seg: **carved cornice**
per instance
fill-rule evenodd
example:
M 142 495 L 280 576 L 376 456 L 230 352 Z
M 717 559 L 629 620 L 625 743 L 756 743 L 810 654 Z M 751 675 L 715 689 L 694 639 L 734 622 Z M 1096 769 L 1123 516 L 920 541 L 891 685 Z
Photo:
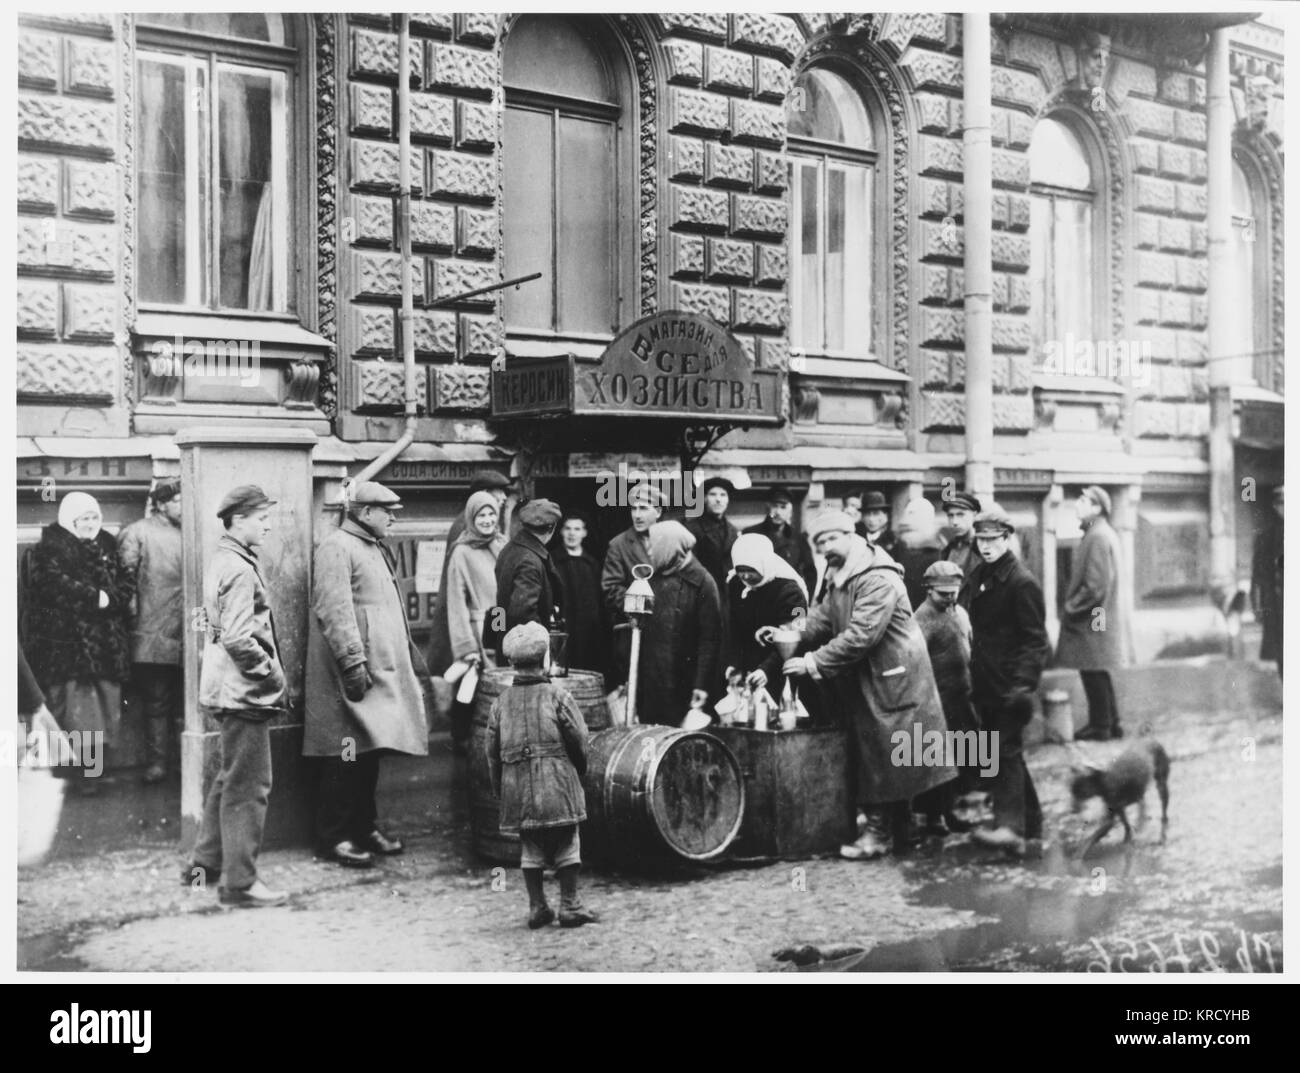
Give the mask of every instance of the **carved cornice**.
M 337 60 L 337 27 L 339 15 L 328 13 L 313 15 L 315 34 L 315 121 L 317 254 L 317 307 L 316 332 L 335 343 L 319 374 L 319 407 L 333 421 L 338 415 L 338 366 L 340 349 L 338 345 L 338 244 L 337 193 L 339 181 L 337 153 L 339 122 L 337 107 L 339 75 Z
M 632 54 L 637 82 L 639 169 L 638 181 L 639 199 L 638 221 L 640 308 L 642 316 L 654 313 L 658 308 L 658 280 L 659 246 L 658 242 L 659 134 L 657 103 L 659 91 L 654 72 L 650 47 L 635 16 L 619 14 L 614 19 Z

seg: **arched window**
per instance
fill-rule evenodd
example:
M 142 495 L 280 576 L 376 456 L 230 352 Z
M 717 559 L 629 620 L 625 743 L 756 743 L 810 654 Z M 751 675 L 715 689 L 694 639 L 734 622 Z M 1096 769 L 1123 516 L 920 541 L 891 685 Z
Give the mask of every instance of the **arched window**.
M 610 336 L 626 324 L 625 311 L 636 308 L 632 296 L 636 244 L 632 210 L 631 88 L 630 70 L 617 41 L 598 20 L 525 15 L 508 31 L 503 60 L 505 90 L 503 235 L 506 278 L 542 271 L 544 278 L 505 292 L 505 314 L 508 331 L 518 334 Z
M 1232 165 L 1231 200 L 1232 223 L 1230 253 L 1232 259 L 1231 286 L 1231 308 L 1238 312 L 1230 320 L 1229 355 L 1240 357 L 1251 356 L 1250 364 L 1256 384 L 1269 390 L 1282 391 L 1278 372 L 1279 362 L 1272 350 L 1273 287 L 1270 260 L 1271 237 L 1268 204 L 1260 170 L 1250 156 L 1235 156 Z
M 138 16 L 139 143 L 137 156 L 139 300 L 142 307 L 287 313 L 293 309 L 294 248 L 294 107 L 299 55 L 291 18 L 273 14 L 151 13 Z
M 874 209 L 878 159 L 877 140 L 863 96 L 846 78 L 828 69 L 814 67 L 799 76 L 788 99 L 787 115 L 792 216 L 789 235 L 791 266 L 792 344 L 814 355 L 867 358 L 873 356 L 875 303 L 872 287 L 877 233 Z
M 1037 123 L 1029 149 L 1031 196 L 1030 318 L 1035 350 L 1040 353 L 1045 343 L 1067 344 L 1068 337 L 1080 342 L 1096 340 L 1099 330 L 1098 299 L 1105 294 L 1096 277 L 1101 262 L 1097 229 L 1099 182 L 1088 150 L 1076 132 L 1061 119 L 1047 117 Z

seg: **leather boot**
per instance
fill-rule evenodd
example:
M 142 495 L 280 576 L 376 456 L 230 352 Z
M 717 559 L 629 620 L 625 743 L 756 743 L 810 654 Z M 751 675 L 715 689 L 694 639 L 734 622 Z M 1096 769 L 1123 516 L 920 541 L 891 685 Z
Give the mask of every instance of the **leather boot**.
M 598 922 L 599 916 L 583 906 L 578 890 L 579 865 L 570 865 L 556 870 L 561 887 L 561 906 L 559 918 L 561 927 L 570 928 Z
M 529 929 L 537 929 L 550 924 L 555 918 L 554 912 L 547 903 L 544 889 L 543 870 L 535 868 L 523 868 L 522 872 L 529 899 L 530 908 L 528 923 Z
M 885 855 L 890 851 L 891 836 L 889 816 L 884 806 L 865 810 L 864 821 L 861 825 L 862 831 L 857 841 L 840 847 L 840 856 L 846 859 L 859 860 L 874 859 Z

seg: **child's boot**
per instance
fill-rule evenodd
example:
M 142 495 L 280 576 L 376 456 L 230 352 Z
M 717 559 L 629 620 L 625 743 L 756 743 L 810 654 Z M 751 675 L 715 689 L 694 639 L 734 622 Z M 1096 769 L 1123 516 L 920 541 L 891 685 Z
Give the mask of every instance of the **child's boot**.
M 565 928 L 578 927 L 588 923 L 595 923 L 599 921 L 597 914 L 585 908 L 578 893 L 578 881 L 579 865 L 570 865 L 556 870 L 560 881 L 561 891 L 560 925 Z
M 537 929 L 548 925 L 554 921 L 555 914 L 546 901 L 543 879 L 543 869 L 525 868 L 522 872 L 529 899 L 530 908 L 528 923 L 529 929 Z

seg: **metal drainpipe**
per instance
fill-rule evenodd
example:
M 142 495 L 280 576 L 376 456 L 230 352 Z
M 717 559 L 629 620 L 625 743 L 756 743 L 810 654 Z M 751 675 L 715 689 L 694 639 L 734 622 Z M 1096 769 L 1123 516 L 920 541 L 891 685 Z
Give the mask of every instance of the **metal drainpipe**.
M 398 130 L 399 144 L 399 199 L 398 232 L 401 261 L 401 306 L 400 319 L 403 348 L 404 380 L 404 429 L 400 438 L 350 479 L 344 481 L 343 498 L 347 500 L 349 487 L 369 479 L 384 469 L 415 440 L 418 409 L 413 322 L 413 274 L 410 219 L 411 174 L 410 95 L 410 14 L 399 14 Z
M 966 359 L 966 487 L 984 502 L 991 499 L 994 488 L 994 436 L 991 323 L 992 284 L 991 49 L 990 15 L 977 12 L 963 14 L 964 131 L 963 136 L 964 218 L 964 344 Z

